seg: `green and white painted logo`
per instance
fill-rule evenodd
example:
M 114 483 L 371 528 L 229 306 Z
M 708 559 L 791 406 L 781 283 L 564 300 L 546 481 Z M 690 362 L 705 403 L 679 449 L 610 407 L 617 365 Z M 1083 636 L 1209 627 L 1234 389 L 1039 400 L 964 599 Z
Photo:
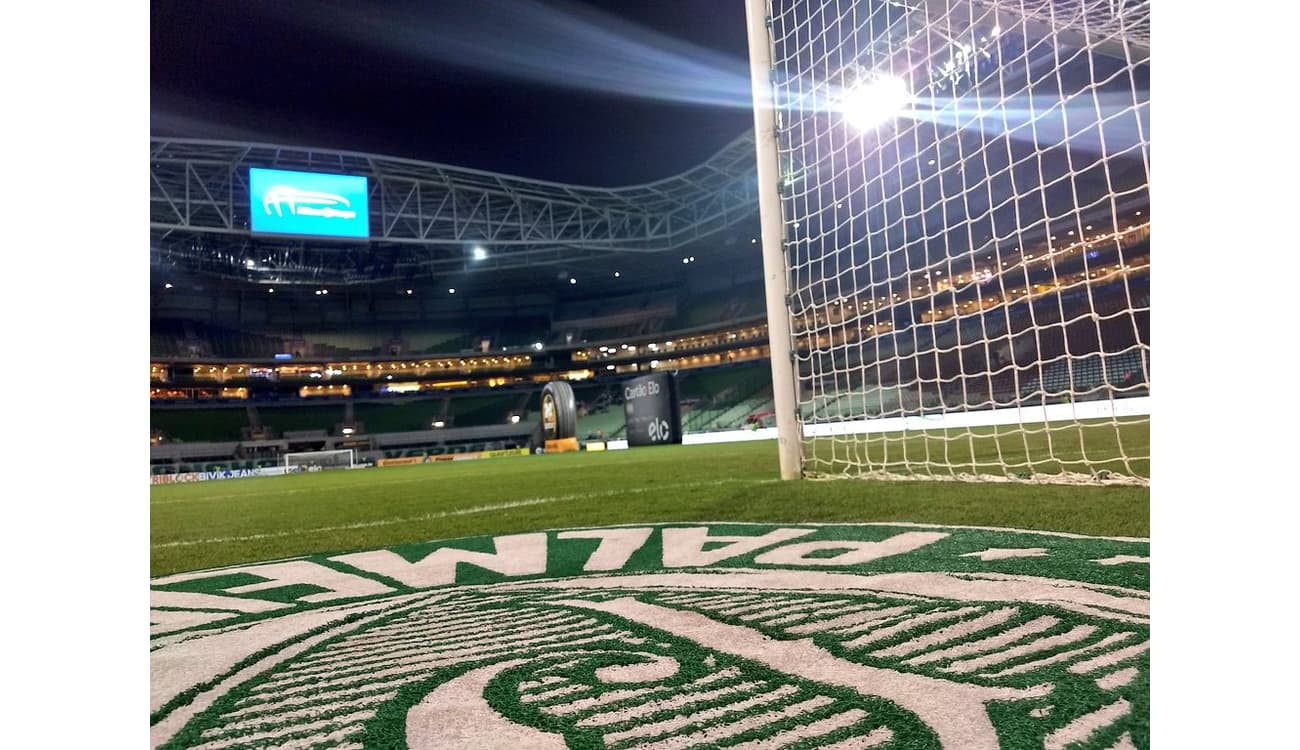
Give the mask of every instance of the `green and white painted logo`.
M 258 748 L 836 748 L 1116 750 L 1149 747 L 1149 542 L 991 529 L 902 525 L 765 525 L 712 523 L 578 529 L 453 540 L 233 567 L 156 579 L 151 582 L 151 738 L 153 747 Z

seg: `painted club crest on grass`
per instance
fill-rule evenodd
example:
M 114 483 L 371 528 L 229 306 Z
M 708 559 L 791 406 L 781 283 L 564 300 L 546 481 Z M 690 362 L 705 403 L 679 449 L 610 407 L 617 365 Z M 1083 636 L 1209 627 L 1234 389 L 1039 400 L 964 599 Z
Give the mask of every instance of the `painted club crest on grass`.
M 436 542 L 175 575 L 151 581 L 151 738 L 155 747 L 655 748 L 1146 748 L 1149 744 L 1148 542 L 984 529 L 896 525 L 671 524 L 542 532 Z

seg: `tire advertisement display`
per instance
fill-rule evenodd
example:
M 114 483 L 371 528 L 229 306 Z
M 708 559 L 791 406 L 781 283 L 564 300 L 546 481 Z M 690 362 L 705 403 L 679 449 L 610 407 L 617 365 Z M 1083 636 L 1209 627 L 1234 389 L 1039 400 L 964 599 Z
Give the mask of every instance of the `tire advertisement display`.
M 572 388 L 568 382 L 554 381 L 547 384 L 543 389 L 541 403 L 541 412 L 543 439 L 547 441 L 559 440 L 576 437 L 577 423 L 576 403 Z

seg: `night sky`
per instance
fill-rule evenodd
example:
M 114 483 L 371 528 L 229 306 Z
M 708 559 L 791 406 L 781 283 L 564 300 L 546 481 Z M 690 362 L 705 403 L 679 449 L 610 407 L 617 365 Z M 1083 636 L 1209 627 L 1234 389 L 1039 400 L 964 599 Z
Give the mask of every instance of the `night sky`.
M 377 153 L 576 184 L 621 185 L 660 179 L 698 164 L 750 127 L 745 19 L 742 0 L 590 0 L 582 4 L 552 0 L 455 0 L 364 2 L 154 0 L 151 13 L 151 131 L 155 135 L 256 141 Z

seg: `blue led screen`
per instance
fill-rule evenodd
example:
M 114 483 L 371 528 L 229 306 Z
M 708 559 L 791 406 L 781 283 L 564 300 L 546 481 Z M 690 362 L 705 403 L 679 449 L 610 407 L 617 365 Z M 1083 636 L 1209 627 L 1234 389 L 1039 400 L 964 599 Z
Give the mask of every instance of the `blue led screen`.
M 250 210 L 252 231 L 259 233 L 365 238 L 369 236 L 368 181 L 366 177 L 253 168 L 250 168 Z

